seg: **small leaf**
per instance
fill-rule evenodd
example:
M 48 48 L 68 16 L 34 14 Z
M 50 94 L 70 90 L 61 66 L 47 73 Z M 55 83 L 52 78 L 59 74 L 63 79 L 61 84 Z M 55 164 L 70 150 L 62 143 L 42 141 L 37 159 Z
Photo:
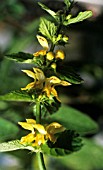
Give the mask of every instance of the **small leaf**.
M 5 119 L 1 118 L 0 119 L 0 141 L 2 141 L 13 138 L 16 136 L 19 131 L 19 128 L 13 123 Z
M 33 63 L 33 54 L 21 52 L 19 52 L 17 53 L 5 55 L 8 56 L 6 57 L 12 60 L 15 60 L 16 62 L 25 63 Z
M 7 101 L 11 101 L 24 102 L 32 102 L 34 99 L 32 96 L 25 92 L 19 91 L 14 91 L 7 94 L 3 95 L 0 96 L 0 100 Z
M 77 150 L 81 149 L 82 144 L 81 141 L 82 141 L 78 134 L 77 134 L 73 131 L 67 130 L 69 131 L 65 130 L 67 131 L 62 132 L 58 138 L 56 142 L 56 143 L 53 144 L 53 143 L 49 141 L 48 143 L 42 146 L 42 148 L 43 152 L 49 154 L 53 156 L 64 156 L 76 151 L 79 151 Z
M 40 33 L 51 40 L 51 42 L 53 38 L 56 33 L 57 29 L 57 28 L 54 23 L 51 23 L 53 22 L 46 20 L 48 19 L 42 18 L 41 19 L 41 20 L 39 28 Z
M 78 132 L 78 133 L 83 135 L 96 132 L 98 129 L 98 125 L 88 116 L 81 112 L 80 111 L 68 106 L 64 105 L 62 105 L 62 107 L 54 114 L 50 116 L 49 116 L 46 118 L 47 122 L 51 123 L 51 122 L 55 121 L 61 124 L 65 127 L 66 127 L 66 129 L 74 130 L 74 131 Z
M 52 17 L 58 21 L 59 21 L 59 16 L 56 14 L 58 13 L 56 13 L 50 9 L 45 5 L 39 2 L 38 3 L 42 8 L 44 10 L 48 12 Z
M 63 23 L 65 26 L 75 23 L 79 22 L 91 17 L 92 15 L 92 11 L 83 11 L 85 12 L 81 12 L 76 16 L 78 17 L 70 18 L 70 14 L 69 17 L 67 15 L 67 19 L 69 20 L 63 22 L 65 23 Z

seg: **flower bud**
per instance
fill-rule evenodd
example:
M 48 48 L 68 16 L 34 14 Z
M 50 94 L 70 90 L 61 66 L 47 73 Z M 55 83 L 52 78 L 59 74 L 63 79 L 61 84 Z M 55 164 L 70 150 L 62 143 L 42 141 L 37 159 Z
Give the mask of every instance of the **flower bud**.
M 54 53 L 52 52 L 48 52 L 46 56 L 47 60 L 51 60 L 50 61 L 54 59 Z
M 63 51 L 61 50 L 57 50 L 55 56 L 56 59 L 61 59 L 62 61 L 65 57 L 65 55 Z
M 63 38 L 63 40 L 66 44 L 68 42 L 69 38 L 68 37 L 64 35 Z
M 51 66 L 55 71 L 56 68 L 56 63 L 52 63 Z

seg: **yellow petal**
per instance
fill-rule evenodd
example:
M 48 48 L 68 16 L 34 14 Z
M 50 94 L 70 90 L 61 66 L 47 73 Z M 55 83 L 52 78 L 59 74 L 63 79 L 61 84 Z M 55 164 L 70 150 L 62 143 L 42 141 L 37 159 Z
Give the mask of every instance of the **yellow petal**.
M 64 86 L 68 86 L 72 84 L 66 81 L 61 81 L 60 84 Z
M 37 35 L 37 38 L 39 42 L 42 47 L 48 50 L 49 46 L 48 47 L 48 42 L 47 41 L 43 36 Z
M 36 124 L 36 120 L 32 119 L 26 119 L 27 123 L 30 124 Z
M 20 89 L 23 90 L 29 90 L 35 87 L 35 82 L 30 82 L 32 83 L 30 83 L 25 87 Z
M 35 129 L 33 127 L 32 124 L 29 124 L 25 122 L 18 122 L 18 124 L 22 126 L 22 128 L 32 131 Z
M 55 135 L 51 134 L 47 134 L 46 137 L 47 140 L 48 138 L 51 142 L 55 143 L 57 139 L 57 137 Z
M 44 86 L 43 92 L 45 92 L 48 98 L 50 97 L 51 89 L 50 87 L 50 89 L 46 86 L 45 88 Z
M 31 72 L 33 71 L 27 70 L 21 70 L 28 75 L 30 77 L 35 79 L 35 73 Z
M 47 133 L 43 125 L 39 124 L 36 124 L 32 126 L 37 130 L 38 130 L 38 132 L 42 134 L 46 134 Z
M 57 77 L 55 76 L 51 76 L 51 77 L 47 79 L 49 80 L 51 84 L 58 84 L 62 81 Z
M 37 134 L 35 138 L 35 141 L 32 146 L 40 146 L 40 145 L 45 143 L 44 135 L 40 134 Z
M 63 51 L 61 50 L 57 50 L 55 56 L 56 59 L 61 59 L 62 61 L 65 57 L 65 55 Z
M 42 70 L 38 68 L 33 68 L 34 71 L 37 79 L 41 82 L 44 82 L 45 80 L 45 76 Z
M 48 50 L 41 50 L 39 51 L 35 52 L 37 53 L 33 53 L 33 56 L 36 57 L 41 56 L 39 55 L 44 56 L 45 56 L 47 51 Z
M 28 135 L 21 138 L 21 142 L 19 143 L 24 144 L 28 144 L 32 143 L 35 139 L 34 135 L 32 133 L 28 134 Z
M 51 92 L 51 93 L 55 98 L 56 96 L 56 99 L 60 102 L 61 102 L 58 96 L 58 94 L 54 87 L 52 87 Z
M 47 133 L 52 134 L 54 134 L 59 133 L 64 131 L 65 129 L 62 125 L 56 122 L 54 122 L 50 124 L 46 127 Z

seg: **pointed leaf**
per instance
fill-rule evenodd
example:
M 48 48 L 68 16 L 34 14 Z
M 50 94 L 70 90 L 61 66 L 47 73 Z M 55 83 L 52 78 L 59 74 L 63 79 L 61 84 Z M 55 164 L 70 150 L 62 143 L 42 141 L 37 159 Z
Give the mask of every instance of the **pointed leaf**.
M 5 119 L 1 118 L 0 119 L 0 141 L 3 141 L 8 139 L 13 138 L 16 136 L 19 131 L 19 128 L 13 123 Z
M 15 60 L 16 62 L 25 63 L 33 63 L 33 54 L 21 52 L 17 52 L 19 53 L 15 53 L 6 55 L 7 57 L 8 58 L 12 60 Z
M 71 18 L 67 16 L 67 20 L 68 19 L 66 22 L 65 20 L 63 24 L 66 26 L 74 23 L 75 23 L 79 22 L 91 17 L 92 15 L 92 11 L 83 11 L 85 12 L 81 12 L 76 16 L 78 17 Z M 69 16 L 70 16 L 70 15 L 69 14 Z
M 81 141 L 82 141 L 78 134 L 77 134 L 73 131 L 67 130 L 69 131 L 65 130 L 67 131 L 62 132 L 55 143 L 53 144 L 52 142 L 48 142 L 48 143 L 41 146 L 43 152 L 47 154 L 49 154 L 53 156 L 64 156 L 76 151 L 80 150 L 82 145 Z
M 74 130 L 80 134 L 84 135 L 86 134 L 93 133 L 98 130 L 98 127 L 96 123 L 88 116 L 78 110 L 75 109 L 65 105 L 61 105 L 63 106 L 54 114 L 50 116 L 49 116 L 46 118 L 47 122 L 51 123 L 51 122 L 55 121 L 61 124 L 65 127 L 66 127 L 66 129 Z
M 58 71 L 57 76 L 62 80 L 68 81 L 69 82 L 73 84 L 79 84 L 83 82 L 83 80 L 78 74 L 74 72 L 74 70 L 68 67 L 63 67 L 62 65 L 61 69 L 58 69 Z
M 29 150 L 33 152 L 38 152 L 38 149 L 35 149 L 35 148 L 31 146 L 27 146 L 20 144 L 20 140 L 13 140 L 15 141 L 3 142 L 5 143 L 0 143 L 0 152 L 5 152 L 17 150 L 21 149 L 25 149 Z
M 19 140 L 13 140 L 15 141 L 3 142 L 5 143 L 0 143 L 0 152 L 15 151 L 13 150 L 24 149 L 26 148 L 22 145 L 21 145 Z
M 21 91 L 14 91 L 7 94 L 3 95 L 0 96 L 0 100 L 7 101 L 11 101 L 24 102 L 31 102 L 35 100 L 32 96 L 25 92 Z
M 41 20 L 39 28 L 40 33 L 51 40 L 51 42 L 53 38 L 56 33 L 57 29 L 57 28 L 54 23 L 51 23 L 53 22 L 46 20 L 48 19 L 42 18 L 41 19 Z
M 42 8 L 44 10 L 48 12 L 52 17 L 58 21 L 59 21 L 59 17 L 55 12 L 50 9 L 45 5 L 39 2 L 38 3 Z

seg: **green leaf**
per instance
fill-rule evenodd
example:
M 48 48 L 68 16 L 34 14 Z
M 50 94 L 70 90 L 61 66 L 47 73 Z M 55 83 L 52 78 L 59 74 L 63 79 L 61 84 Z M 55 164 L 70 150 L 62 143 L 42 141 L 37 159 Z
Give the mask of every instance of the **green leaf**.
M 55 148 L 51 148 L 46 144 L 45 144 L 41 146 L 41 148 L 43 152 L 43 153 L 48 154 L 54 156 L 64 156 L 71 153 L 72 152 L 65 149 Z
M 70 68 L 61 66 L 61 69 L 58 69 L 58 71 L 57 76 L 62 80 L 68 81 L 69 82 L 73 84 L 78 84 L 83 83 L 83 80 L 77 73 L 73 72 L 75 71 Z
M 60 18 L 57 14 L 58 13 L 56 13 L 50 9 L 45 5 L 39 2 L 38 3 L 42 8 L 44 10 L 48 12 L 55 20 L 59 21 L 59 17 Z
M 19 128 L 13 123 L 5 119 L 1 118 L 0 119 L 0 141 L 2 141 L 13 138 L 16 136 L 19 131 Z
M 46 20 L 48 19 L 42 18 L 41 19 L 41 20 L 39 28 L 40 33 L 51 40 L 52 41 L 55 34 L 56 34 L 57 28 L 54 23 L 51 23 L 53 22 Z
M 68 129 L 73 130 L 83 135 L 96 132 L 98 130 L 98 126 L 97 125 L 90 117 L 79 111 L 75 109 L 65 105 L 62 105 L 62 106 L 56 113 L 52 115 L 47 117 L 46 120 L 46 121 L 50 123 L 53 122 L 57 122 L 61 124 Z
M 17 53 L 5 55 L 8 56 L 6 57 L 12 60 L 15 60 L 16 62 L 25 63 L 33 63 L 33 54 L 26 53 L 22 52 L 19 52 Z
M 64 156 L 68 154 L 72 154 L 71 153 L 79 150 L 79 148 L 80 150 L 82 145 L 81 141 L 82 141 L 78 134 L 77 134 L 73 131 L 67 130 L 69 131 L 65 130 L 67 131 L 62 132 L 55 143 L 53 145 L 53 143 L 49 141 L 48 143 L 41 146 L 43 152 L 47 154 L 49 154 L 53 156 Z
M 20 140 L 13 140 L 15 141 L 3 142 L 5 143 L 0 143 L 0 152 L 5 152 L 17 150 L 22 149 L 26 149 L 34 152 L 38 152 L 38 149 L 33 148 L 35 147 L 29 146 L 25 146 L 21 144 L 20 145 Z
M 7 101 L 11 101 L 24 102 L 30 102 L 34 101 L 34 98 L 32 96 L 25 92 L 21 91 L 14 91 L 7 94 L 3 95 L 0 96 L 0 100 Z
M 67 18 L 66 22 L 65 20 L 63 24 L 66 26 L 71 24 L 79 22 L 91 17 L 92 15 L 92 11 L 83 11 L 85 12 L 81 12 L 76 16 L 78 17 L 71 18 L 70 13 L 67 17 Z
M 22 145 L 21 145 L 19 140 L 13 140 L 15 141 L 3 142 L 5 143 L 0 143 L 0 152 L 14 151 L 15 150 L 22 149 L 26 148 Z
M 91 140 L 84 139 L 84 145 L 80 151 L 76 152 L 70 156 L 66 156 L 65 158 L 61 158 L 56 161 L 58 161 L 59 160 L 64 166 L 65 164 L 65 168 L 69 169 L 82 170 L 98 170 L 103 169 L 103 147 L 97 144 L 96 143 L 95 141 Z

